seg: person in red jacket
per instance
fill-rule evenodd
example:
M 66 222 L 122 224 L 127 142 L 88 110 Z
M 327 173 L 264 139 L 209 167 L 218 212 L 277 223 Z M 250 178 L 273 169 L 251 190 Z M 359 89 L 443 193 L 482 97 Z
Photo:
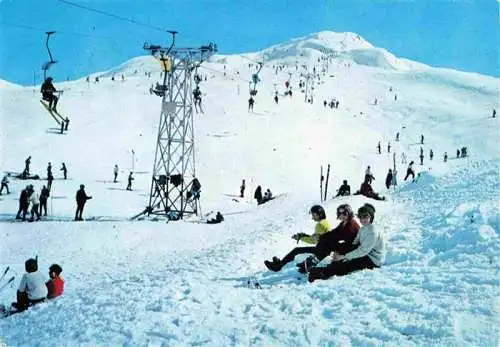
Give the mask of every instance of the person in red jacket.
M 49 275 L 51 279 L 46 284 L 48 291 L 47 299 L 52 299 L 57 297 L 63 294 L 64 288 L 64 281 L 62 277 L 60 277 L 61 271 L 62 273 L 62 268 L 57 264 L 52 264 L 49 269 Z
M 337 207 L 337 217 L 340 221 L 337 227 L 326 233 L 320 236 L 318 243 L 316 246 L 317 251 L 314 255 L 309 257 L 301 263 L 297 264 L 298 272 L 305 273 L 316 265 L 326 257 L 340 247 L 349 247 L 357 236 L 360 226 L 354 217 L 354 212 L 349 204 L 342 204 Z M 337 254 L 333 254 L 333 259 L 338 259 Z

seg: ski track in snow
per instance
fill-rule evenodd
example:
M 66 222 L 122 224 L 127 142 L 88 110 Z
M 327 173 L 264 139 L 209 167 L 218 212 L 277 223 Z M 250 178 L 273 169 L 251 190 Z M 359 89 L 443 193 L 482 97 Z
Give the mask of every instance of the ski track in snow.
M 336 75 L 317 88 L 316 105 L 305 104 L 297 87 L 293 99 L 281 97 L 279 108 L 272 103 L 273 83 L 283 84 L 289 74 L 277 75 L 265 65 L 253 115 L 246 111 L 245 80 L 253 71 L 245 68 L 249 61 L 240 59 L 239 64 L 228 64 L 228 77 L 222 78 L 222 64 L 206 63 L 209 80 L 204 83 L 204 115 L 196 115 L 198 173 L 202 179 L 202 204 L 206 211 L 222 211 L 226 221 L 217 225 L 196 224 L 194 220 L 182 222 L 125 221 L 144 208 L 148 196 L 159 100 L 145 92 L 153 80 L 142 76 L 128 76 L 126 82 L 113 84 L 103 78 L 101 86 L 77 81 L 64 84 L 67 88 L 59 108 L 71 115 L 70 131 L 65 138 L 42 132 L 25 136 L 24 129 L 44 129 L 51 124 L 29 88 L 2 89 L 3 155 L 0 161 L 4 171 L 16 171 L 28 153 L 33 155 L 33 172 L 44 172 L 45 163 L 51 160 L 57 176 L 59 161 L 67 161 L 70 179 L 55 181 L 49 211 L 55 220 L 41 223 L 7 223 L 15 216 L 18 194 L 26 182 L 11 179 L 12 194 L 0 198 L 0 267 L 10 265 L 18 286 L 26 258 L 38 254 L 42 275 L 53 262 L 61 263 L 66 284 L 64 295 L 51 303 L 37 306 L 24 313 L 0 320 L 0 340 L 11 346 L 383 346 L 498 346 L 500 320 L 499 231 L 500 166 L 497 123 L 476 114 L 478 109 L 487 114 L 497 95 L 498 79 L 425 67 L 414 71 L 393 71 L 355 65 L 349 70 L 331 63 L 330 72 Z M 387 202 L 371 201 L 377 209 L 376 222 L 387 236 L 388 254 L 385 267 L 310 284 L 296 272 L 293 262 L 278 273 L 268 272 L 262 262 L 274 255 L 281 257 L 298 244 L 290 236 L 297 232 L 311 232 L 314 226 L 307 211 L 317 200 L 319 165 L 332 164 L 329 198 L 344 178 L 349 178 L 352 192 L 357 190 L 367 164 L 373 166 L 376 178 L 373 188 L 389 198 Z M 421 145 L 416 142 L 422 132 L 426 132 L 425 154 L 434 147 L 435 161 L 415 166 L 422 175 L 414 182 L 401 182 L 406 166 L 398 164 L 403 150 L 414 160 Z M 243 177 L 247 177 L 247 197 L 259 183 L 283 195 L 257 208 L 249 197 L 236 200 L 223 194 L 235 193 Z M 397 155 L 400 185 L 388 191 L 382 186 L 387 168 L 392 166 L 392 154 L 375 155 L 376 142 L 390 140 Z M 83 215 L 92 221 L 77 223 L 69 222 L 74 213 L 73 196 L 79 183 L 84 181 L 91 199 Z M 368 200 L 359 195 L 324 201 L 329 223 L 336 226 L 335 211 L 339 204 L 348 203 L 356 209 Z M 124 191 L 132 146 L 136 152 L 134 192 Z M 333 95 L 341 100 L 340 110 L 324 109 L 320 103 Z M 0 301 L 6 304 L 15 299 L 15 285 L 0 292 Z M 467 144 L 471 156 L 455 160 L 454 149 Z M 112 167 L 119 162 L 119 183 L 112 183 Z M 263 289 L 249 288 L 246 281 L 255 276 Z M 395 86 L 399 99 L 395 103 L 387 86 Z M 447 164 L 441 163 L 444 150 L 451 156 Z M 401 131 L 401 142 L 393 142 L 395 131 Z M 17 122 L 5 122 L 7 116 L 16 115 Z M 279 47 L 267 54 L 283 55 Z M 376 96 L 380 106 L 370 104 Z M 241 96 L 234 93 L 241 83 Z M 378 51 L 377 60 L 386 57 Z M 399 61 L 390 57 L 392 66 Z

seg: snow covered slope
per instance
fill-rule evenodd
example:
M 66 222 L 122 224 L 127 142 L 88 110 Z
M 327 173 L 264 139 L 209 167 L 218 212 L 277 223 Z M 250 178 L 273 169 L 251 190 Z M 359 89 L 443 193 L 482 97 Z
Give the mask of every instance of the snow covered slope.
M 497 345 L 500 325 L 499 276 L 499 135 L 498 118 L 491 118 L 492 108 L 498 108 L 499 80 L 491 77 L 427 67 L 395 57 L 355 35 L 323 32 L 253 53 L 237 56 L 216 56 L 198 70 L 208 80 L 201 83 L 205 113 L 195 115 L 197 173 L 202 184 L 202 212 L 221 211 L 226 221 L 215 226 L 190 222 L 131 222 L 126 220 L 147 206 L 161 100 L 147 91 L 160 78 L 158 65 L 151 57 L 139 57 L 100 75 L 101 83 L 78 81 L 54 84 L 65 91 L 57 109 L 71 119 L 68 133 L 58 135 L 54 122 L 40 104 L 38 88 L 12 88 L 0 85 L 1 152 L 0 169 L 6 172 L 21 172 L 26 156 L 32 155 L 31 171 L 45 178 L 47 162 L 51 161 L 56 178 L 49 202 L 49 220 L 36 223 L 10 223 L 16 214 L 19 192 L 30 182 L 38 191 L 46 181 L 22 181 L 11 178 L 11 195 L 0 195 L 0 269 L 10 265 L 18 283 L 27 258 L 38 254 L 42 275 L 52 263 L 60 263 L 66 283 L 65 295 L 55 301 L 0 321 L 0 340 L 9 345 L 92 346 L 96 345 L 209 346 L 352 346 Z M 349 203 L 356 209 L 369 200 L 359 196 L 331 199 L 343 179 L 348 179 L 353 191 L 357 189 L 369 164 L 375 176 L 374 189 L 389 198 L 387 202 L 371 201 L 377 209 L 375 222 L 383 229 L 388 241 L 387 263 L 383 268 L 310 284 L 299 277 L 292 263 L 279 273 L 269 273 L 262 260 L 284 255 L 297 244 L 289 237 L 296 232 L 312 232 L 314 225 L 308 214 L 310 206 L 319 202 L 319 168 L 331 163 L 328 199 L 324 204 L 330 223 L 336 225 L 335 212 L 339 203 Z M 248 83 L 259 59 L 265 59 L 253 114 L 247 111 Z M 426 155 L 418 182 L 403 182 L 406 165 L 401 163 L 402 153 L 418 163 L 420 146 Z M 73 223 L 75 193 L 81 183 L 92 197 L 83 211 L 87 222 Z M 306 103 L 298 86 L 301 76 L 315 68 L 320 74 L 313 87 L 314 104 Z M 257 184 L 283 196 L 258 207 L 251 197 Z M 385 176 L 396 152 L 399 186 L 388 191 L 383 184 Z M 15 287 L 0 291 L 0 302 L 7 304 L 15 299 Z M 242 179 L 248 180 L 244 199 L 234 198 Z M 247 288 L 247 279 L 255 275 L 264 289 Z M 131 170 L 135 176 L 133 191 L 126 191 L 126 177 Z M 469 157 L 455 159 L 456 148 L 468 146 Z M 339 99 L 339 110 L 323 106 L 323 100 Z M 293 97 L 283 95 L 290 72 Z M 63 180 L 59 168 L 63 161 L 68 168 L 68 180 Z M 120 166 L 119 183 L 113 183 L 113 165 Z M 272 65 L 289 64 L 278 73 Z M 275 87 L 279 94 L 279 104 L 273 102 Z M 378 140 L 382 145 L 382 154 L 376 154 Z M 435 154 L 433 162 L 427 157 L 431 148 Z M 450 158 L 446 164 L 441 158 L 446 151 Z M 125 76 L 111 82 L 112 74 Z M 425 134 L 425 144 L 420 145 L 420 135 Z M 399 131 L 400 142 L 393 141 Z

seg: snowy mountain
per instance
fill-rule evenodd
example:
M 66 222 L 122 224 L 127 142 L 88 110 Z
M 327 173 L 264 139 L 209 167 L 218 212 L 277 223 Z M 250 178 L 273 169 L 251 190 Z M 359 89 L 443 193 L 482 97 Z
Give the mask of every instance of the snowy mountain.
M 27 345 L 88 346 L 100 345 L 227 346 L 425 346 L 498 346 L 500 320 L 499 233 L 500 154 L 498 118 L 491 118 L 492 109 L 498 109 L 499 79 L 432 67 L 401 59 L 351 33 L 322 32 L 270 47 L 258 53 L 214 57 L 197 69 L 207 80 L 202 82 L 204 114 L 195 114 L 197 174 L 202 184 L 201 212 L 221 211 L 226 221 L 210 226 L 195 218 L 177 222 L 127 220 L 147 206 L 161 104 L 160 98 L 149 93 L 150 86 L 159 80 L 160 67 L 152 57 L 139 57 L 100 74 L 100 83 L 84 81 L 54 82 L 57 88 L 64 90 L 57 109 L 70 119 L 69 130 L 61 135 L 55 122 L 39 102 L 39 88 L 16 88 L 0 83 L 1 150 L 0 169 L 14 174 L 22 171 L 26 157 L 32 156 L 31 170 L 43 179 L 22 181 L 10 176 L 10 195 L 0 195 L 0 271 L 8 265 L 17 285 L 24 270 L 24 260 L 37 254 L 43 276 L 52 263 L 61 264 L 66 285 L 63 297 L 0 321 L 0 342 L 17 346 Z M 298 244 L 290 236 L 298 232 L 313 233 L 314 223 L 307 212 L 313 204 L 322 203 L 332 226 L 338 224 L 335 213 L 338 204 L 349 203 L 355 210 L 367 201 L 376 207 L 375 223 L 384 233 L 389 251 L 383 268 L 311 283 L 297 274 L 293 263 L 277 273 L 269 272 L 262 262 L 274 256 L 281 257 Z M 55 178 L 44 222 L 14 222 L 20 191 L 29 183 L 38 191 L 45 183 L 47 163 L 51 161 Z M 369 164 L 375 177 L 373 188 L 388 199 L 378 202 L 359 196 L 332 198 L 344 178 L 356 191 Z M 264 61 L 253 113 L 247 111 L 248 85 L 258 61 Z M 92 198 L 84 208 L 84 222 L 73 222 L 76 192 L 81 183 Z M 298 83 L 315 68 L 319 72 L 310 90 L 314 103 L 306 103 Z M 331 164 L 327 201 L 319 201 L 319 170 Z M 258 207 L 252 196 L 257 184 L 281 197 Z M 387 189 L 384 184 L 386 172 L 392 167 L 395 152 L 399 186 Z M 403 152 L 408 161 L 415 160 L 419 179 L 403 181 L 407 163 L 402 163 Z M 0 303 L 15 301 L 15 285 L 0 290 Z M 247 288 L 248 277 L 256 277 L 263 289 Z M 125 190 L 128 172 L 134 171 L 133 191 Z M 237 198 L 242 178 L 247 180 L 245 198 Z M 466 145 L 468 157 L 456 158 L 455 151 Z M 340 102 L 338 110 L 323 106 L 334 98 Z M 68 168 L 68 180 L 63 180 L 60 168 L 63 161 Z M 283 95 L 288 79 L 294 92 L 292 97 Z M 113 165 L 119 165 L 118 183 L 113 183 Z M 421 146 L 425 154 L 424 165 L 418 165 Z M 273 98 L 276 89 L 280 98 L 277 105 Z M 375 148 L 380 140 L 382 155 Z

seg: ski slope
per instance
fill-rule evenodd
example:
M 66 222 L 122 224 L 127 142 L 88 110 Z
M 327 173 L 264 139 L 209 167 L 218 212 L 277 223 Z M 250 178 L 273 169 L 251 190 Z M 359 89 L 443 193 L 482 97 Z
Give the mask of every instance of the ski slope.
M 32 155 L 31 171 L 45 178 L 47 162 L 52 162 L 55 179 L 48 203 L 50 220 L 32 223 L 11 222 L 17 212 L 19 192 L 30 182 L 38 192 L 45 181 L 10 180 L 11 195 L 0 195 L 0 269 L 10 266 L 18 284 L 27 258 L 38 255 L 42 275 L 53 262 L 62 265 L 66 287 L 63 297 L 0 321 L 0 341 L 13 346 L 49 345 L 66 346 L 381 346 L 497 346 L 499 342 L 499 229 L 499 118 L 490 118 L 493 107 L 498 110 L 499 80 L 491 77 L 435 68 L 396 57 L 351 33 L 322 32 L 245 55 L 216 56 L 201 66 L 204 114 L 195 114 L 197 175 L 202 185 L 202 212 L 221 211 L 226 221 L 216 225 L 196 224 L 194 219 L 179 222 L 127 221 L 147 206 L 161 101 L 148 90 L 159 79 L 160 65 L 150 57 L 138 57 L 114 69 L 92 75 L 89 84 L 84 79 L 54 84 L 64 91 L 57 110 L 71 119 L 68 132 L 57 134 L 57 125 L 39 102 L 39 87 L 19 87 L 3 81 L 0 85 L 1 152 L 0 169 L 6 172 L 22 172 L 25 158 Z M 337 205 L 348 202 L 355 210 L 367 201 L 377 207 L 375 222 L 386 234 L 388 251 L 385 267 L 310 284 L 297 273 L 292 263 L 278 273 L 269 273 L 262 262 L 275 255 L 281 257 L 297 244 L 290 236 L 298 232 L 311 233 L 315 225 L 308 214 L 310 206 L 319 202 L 319 169 L 331 163 L 328 199 L 323 203 L 330 223 L 336 226 L 335 213 Z M 388 197 L 388 201 L 374 201 L 358 196 L 331 199 L 344 178 L 348 180 L 353 192 L 360 187 L 367 164 L 373 169 L 375 190 Z M 333 57 L 314 90 L 314 104 L 305 103 L 298 86 L 302 65 L 322 71 L 323 63 L 316 60 L 326 53 Z M 248 84 L 258 59 L 265 59 L 253 113 L 247 112 Z M 85 207 L 86 222 L 72 222 L 75 210 L 74 196 L 81 183 L 92 198 Z M 257 184 L 282 196 L 258 207 L 252 197 Z M 389 191 L 384 186 L 385 176 L 392 163 L 392 152 L 396 152 L 399 185 Z M 403 182 L 406 166 L 400 162 L 402 153 L 417 163 L 418 182 Z M 15 285 L 0 292 L 0 302 L 7 304 L 15 300 Z M 418 165 L 420 134 L 425 134 L 424 165 Z M 234 199 L 243 178 L 248 183 L 244 199 Z M 249 289 L 246 280 L 254 275 L 264 289 Z M 339 99 L 339 109 L 324 108 L 323 100 Z M 456 159 L 455 150 L 466 145 L 469 157 Z M 133 191 L 125 191 L 129 171 L 134 171 Z M 290 71 L 293 97 L 283 96 Z M 113 165 L 120 166 L 119 183 L 113 183 Z M 66 162 L 68 179 L 62 180 L 61 163 Z M 288 67 L 277 73 L 273 65 L 288 63 Z M 275 87 L 280 96 L 277 106 L 273 100 Z M 444 151 L 450 156 L 447 164 L 442 161 Z M 382 154 L 376 153 L 378 140 L 382 146 Z M 428 157 L 430 148 L 435 153 L 433 162 Z M 102 76 L 99 84 L 93 82 L 94 76 Z M 390 140 L 391 154 L 385 149 Z

